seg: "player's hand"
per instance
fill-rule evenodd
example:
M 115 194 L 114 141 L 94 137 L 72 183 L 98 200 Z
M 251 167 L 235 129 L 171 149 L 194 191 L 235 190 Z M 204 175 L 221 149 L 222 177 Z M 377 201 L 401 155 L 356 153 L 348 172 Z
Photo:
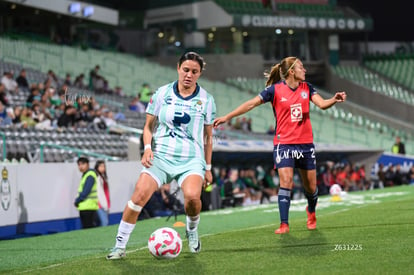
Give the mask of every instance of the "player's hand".
M 343 102 L 345 101 L 347 96 L 346 93 L 347 92 L 341 91 L 340 92 L 336 92 L 335 96 L 334 97 L 337 103 L 338 102 Z
M 224 117 L 219 117 L 215 119 L 213 123 L 213 127 L 216 128 L 220 125 L 227 122 L 227 121 L 226 117 L 222 116 Z
M 148 150 L 145 150 L 141 160 L 141 164 L 145 167 L 148 168 L 152 166 L 152 162 L 154 157 L 153 156 L 153 151 L 150 149 L 146 149 Z
M 205 188 L 210 185 L 211 185 L 213 180 L 212 173 L 210 170 L 207 170 L 205 173 L 205 175 L 203 183 L 203 188 Z

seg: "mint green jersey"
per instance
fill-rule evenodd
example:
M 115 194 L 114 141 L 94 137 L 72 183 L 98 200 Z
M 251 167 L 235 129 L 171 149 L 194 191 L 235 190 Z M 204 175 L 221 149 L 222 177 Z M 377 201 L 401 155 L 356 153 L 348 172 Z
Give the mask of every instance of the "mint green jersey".
M 153 135 L 153 140 L 155 144 L 153 150 L 155 155 L 163 159 L 173 160 L 179 162 L 187 161 L 194 158 L 201 158 L 204 162 L 204 125 L 211 125 L 215 119 L 216 109 L 214 98 L 205 90 L 197 84 L 196 90 L 191 96 L 184 98 L 178 94 L 178 82 L 176 81 L 159 88 L 152 97 L 147 107 L 146 112 L 158 118 L 158 125 Z

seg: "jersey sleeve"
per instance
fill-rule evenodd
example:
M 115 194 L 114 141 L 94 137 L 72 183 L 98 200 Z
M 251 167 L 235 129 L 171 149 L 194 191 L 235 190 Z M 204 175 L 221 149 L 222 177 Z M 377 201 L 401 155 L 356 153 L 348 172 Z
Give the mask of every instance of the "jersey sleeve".
M 159 114 L 162 102 L 162 95 L 164 94 L 160 88 L 152 95 L 146 109 L 146 113 L 150 114 L 154 116 L 158 116 Z
M 213 122 L 216 116 L 216 105 L 213 96 L 210 95 L 208 98 L 206 108 L 206 113 L 204 125 L 211 125 Z
M 313 85 L 308 82 L 305 83 L 308 85 L 310 97 L 311 99 L 313 95 L 317 94 L 317 90 L 313 87 Z
M 264 103 L 269 102 L 273 102 L 274 97 L 275 93 L 275 87 L 276 86 L 272 85 L 267 87 L 258 95 Z

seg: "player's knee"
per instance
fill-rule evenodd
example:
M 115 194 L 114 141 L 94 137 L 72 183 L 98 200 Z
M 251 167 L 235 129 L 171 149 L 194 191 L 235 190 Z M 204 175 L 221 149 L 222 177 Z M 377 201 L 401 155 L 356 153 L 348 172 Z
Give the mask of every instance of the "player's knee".
M 131 200 L 129 200 L 127 205 L 129 206 L 127 207 L 136 212 L 141 212 L 141 211 L 143 207 L 137 204 L 136 204 Z

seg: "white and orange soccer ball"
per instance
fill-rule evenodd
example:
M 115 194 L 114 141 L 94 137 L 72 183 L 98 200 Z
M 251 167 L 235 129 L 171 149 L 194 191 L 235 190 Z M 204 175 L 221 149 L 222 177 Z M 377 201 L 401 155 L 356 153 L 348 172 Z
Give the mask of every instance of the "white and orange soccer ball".
M 178 257 L 182 249 L 182 240 L 178 232 L 171 228 L 167 227 L 163 227 L 156 230 L 150 235 L 148 242 L 148 248 L 150 253 L 155 257 L 159 259 L 170 259 Z

